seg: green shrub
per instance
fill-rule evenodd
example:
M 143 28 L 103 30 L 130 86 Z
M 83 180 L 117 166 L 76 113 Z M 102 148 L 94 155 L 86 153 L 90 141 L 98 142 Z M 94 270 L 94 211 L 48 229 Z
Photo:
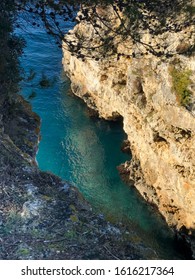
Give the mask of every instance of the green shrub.
M 190 104 L 191 98 L 192 93 L 191 92 L 188 88 L 191 82 L 190 78 L 191 72 L 192 71 L 188 69 L 181 71 L 172 66 L 170 69 L 170 73 L 172 78 L 173 88 L 173 89 L 176 94 L 179 104 L 186 107 L 187 106 Z

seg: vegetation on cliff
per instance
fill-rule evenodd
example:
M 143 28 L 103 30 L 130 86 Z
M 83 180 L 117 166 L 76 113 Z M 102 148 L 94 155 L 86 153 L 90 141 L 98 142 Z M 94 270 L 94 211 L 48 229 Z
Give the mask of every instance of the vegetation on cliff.
M 81 61 L 89 57 L 97 61 L 108 55 L 117 55 L 117 59 L 124 58 L 139 58 L 149 53 L 159 57 L 167 57 L 180 53 L 190 56 L 194 50 L 194 43 L 178 45 L 176 49 L 171 50 L 170 45 L 155 43 L 148 39 L 174 32 L 178 33 L 184 29 L 190 30 L 193 26 L 194 10 L 192 6 L 194 1 L 184 0 L 160 1 L 75 1 L 1 0 L 0 7 L 0 110 L 0 198 L 1 202 L 0 213 L 0 259 L 7 259 L 82 259 L 100 258 L 105 259 L 117 259 L 148 258 L 144 255 L 145 249 L 141 244 L 132 245 L 131 241 L 137 238 L 135 234 L 128 232 L 126 228 L 112 226 L 100 216 L 94 214 L 89 206 L 82 198 L 77 190 L 53 175 L 41 171 L 37 168 L 34 158 L 38 144 L 40 120 L 38 116 L 32 113 L 30 106 L 20 97 L 16 95 L 21 72 L 18 57 L 22 54 L 23 40 L 14 35 L 14 24 L 20 27 L 20 23 L 15 23 L 17 11 L 22 12 L 25 18 L 28 13 L 33 14 L 32 25 L 38 28 L 40 24 L 39 18 L 43 21 L 48 32 L 56 37 L 57 42 L 61 47 L 61 40 L 65 41 L 69 51 Z M 188 86 L 190 73 L 186 69 L 182 74 L 173 69 L 173 86 L 179 95 L 182 105 L 187 105 L 189 98 Z M 64 37 L 63 24 L 69 21 L 87 22 L 93 30 L 93 36 L 84 36 L 78 32 L 75 37 Z M 130 51 L 131 47 L 121 50 L 117 49 L 121 42 L 127 42 L 130 38 L 137 47 L 138 52 Z M 185 149 L 189 151 L 190 136 L 186 139 L 179 136 L 186 145 Z M 169 146 L 156 140 L 155 148 L 159 145 L 165 151 Z M 179 161 L 175 168 L 181 168 L 181 174 L 188 174 Z M 171 131 L 178 128 L 173 126 L 167 128 L 169 135 L 168 141 L 173 134 Z M 172 219 L 174 213 L 171 200 L 168 210 Z M 126 83 L 121 84 L 121 77 L 119 81 L 120 89 L 125 87 Z M 144 87 L 140 86 L 139 94 L 144 94 Z M 145 136 L 146 130 L 143 126 L 144 144 L 147 140 Z M 186 193 L 191 185 L 185 183 Z M 80 14 L 76 14 L 77 8 L 80 8 Z M 145 168 L 150 167 L 147 160 Z M 154 151 L 147 149 L 146 153 Z M 184 199 L 191 199 L 184 195 Z M 135 132 L 131 135 L 140 135 Z M 184 150 L 185 160 L 187 154 Z M 141 129 L 140 122 L 137 126 Z M 158 258 L 153 252 L 153 257 Z M 160 159 L 157 163 L 163 163 Z M 184 122 L 184 129 L 187 122 Z M 142 115 L 144 110 L 142 105 Z
M 18 57 L 22 52 L 23 41 L 13 34 L 15 18 L 15 3 L 20 1 L 6 0 L 1 0 L 0 5 L 0 126 L 0 250 L 0 259 L 124 259 L 135 259 L 146 258 L 146 248 L 141 244 L 133 245 L 131 240 L 136 240 L 136 234 L 130 232 L 124 227 L 116 227 L 107 222 L 102 216 L 95 214 L 76 189 L 52 174 L 40 171 L 35 162 L 35 156 L 39 138 L 40 118 L 32 112 L 31 107 L 22 97 L 16 94 L 20 77 L 20 69 Z M 154 252 L 149 250 L 149 254 L 157 258 Z
M 192 71 L 187 69 L 184 70 L 178 69 L 173 66 L 171 67 L 170 68 L 170 73 L 172 77 L 173 85 L 173 91 L 175 92 L 178 99 L 179 104 L 186 107 L 191 103 L 192 92 L 190 91 L 189 86 L 191 83 L 190 77 L 192 73 Z
M 79 0 L 72 0 L 24 1 L 16 1 L 16 6 L 19 11 L 33 14 L 33 19 L 30 23 L 34 26 L 40 27 L 40 20 L 43 21 L 48 33 L 54 35 L 59 46 L 61 46 L 61 42 L 64 41 L 69 50 L 80 59 L 84 59 L 92 56 L 91 53 L 98 49 L 99 57 L 96 52 L 96 59 L 98 60 L 103 57 L 117 53 L 117 44 L 124 41 L 131 39 L 133 43 L 145 48 L 141 48 L 140 52 L 132 53 L 119 52 L 117 56 L 129 56 L 131 57 L 143 55 L 148 52 L 160 57 L 162 56 L 169 57 L 180 51 L 171 50 L 170 45 L 166 43 L 162 44 L 147 39 L 148 37 L 161 36 L 167 32 L 179 32 L 185 28 L 193 26 L 194 22 L 194 0 L 163 0 L 153 1 L 145 0 L 141 1 L 133 0 L 129 1 L 115 0 L 103 0 L 99 1 Z M 93 44 L 94 40 L 87 36 L 82 37 L 78 34 L 74 40 L 68 40 L 65 36 L 64 38 L 66 22 L 79 22 L 85 21 L 93 27 L 93 36 L 98 38 L 97 44 Z M 190 46 L 185 49 L 184 53 L 188 54 L 194 51 L 194 46 Z M 79 15 L 76 14 L 79 9 Z
M 128 1 L 129 9 L 115 5 L 105 6 L 96 6 L 94 11 L 84 7 L 78 15 L 79 24 L 75 26 L 73 30 L 66 35 L 65 40 L 73 43 L 73 51 L 69 47 L 68 43 L 64 42 L 64 69 L 71 80 L 73 92 L 85 101 L 88 106 L 96 110 L 101 118 L 112 119 L 116 113 L 123 118 L 124 128 L 129 140 L 133 160 L 125 165 L 123 174 L 127 174 L 129 180 L 133 180 L 137 189 L 147 201 L 157 206 L 169 225 L 180 233 L 189 234 L 189 239 L 194 243 L 194 233 L 195 223 L 194 216 L 195 210 L 192 206 L 195 198 L 194 179 L 195 172 L 194 165 L 194 135 L 195 129 L 194 114 L 195 110 L 194 71 L 194 46 L 195 38 L 193 1 Z M 88 16 L 90 10 L 93 20 Z M 194 244 L 192 249 L 194 253 Z
M 13 0 L 2 0 L 0 3 L 0 50 L 1 48 L 0 57 L 0 86 L 1 90 L 8 92 L 6 93 L 16 92 L 18 88 L 18 83 L 21 79 L 20 74 L 21 74 L 20 70 L 18 57 L 22 54 L 22 50 L 24 46 L 24 39 L 20 38 L 14 34 L 14 22 L 16 18 L 16 6 Z

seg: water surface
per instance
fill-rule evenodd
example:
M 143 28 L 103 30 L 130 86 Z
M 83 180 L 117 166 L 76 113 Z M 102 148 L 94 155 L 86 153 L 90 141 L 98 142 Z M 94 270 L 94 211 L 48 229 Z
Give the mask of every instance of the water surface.
M 42 121 L 41 128 L 41 139 L 37 159 L 40 169 L 53 172 L 77 187 L 91 204 L 97 212 L 102 213 L 109 219 L 116 222 L 122 222 L 126 224 L 137 233 L 140 242 L 152 248 L 156 251 L 160 258 L 167 259 L 174 259 L 184 258 L 176 250 L 172 235 L 162 220 L 140 197 L 134 189 L 129 187 L 123 183 L 116 168 L 121 163 L 130 159 L 130 156 L 123 154 L 120 149 L 123 140 L 126 137 L 121 124 L 111 123 L 101 120 L 90 119 L 88 115 L 86 107 L 82 101 L 70 94 L 70 83 L 63 71 L 61 62 L 62 58 L 62 52 L 55 44 L 53 40 L 42 30 L 29 29 L 22 33 L 28 43 L 21 61 L 29 80 L 21 83 L 21 91 L 24 97 L 32 104 L 33 108 L 40 116 Z M 49 81 L 50 87 L 41 87 L 40 82 L 44 75 Z M 35 76 L 31 81 L 30 76 Z M 67 25 L 67 30 L 71 27 Z

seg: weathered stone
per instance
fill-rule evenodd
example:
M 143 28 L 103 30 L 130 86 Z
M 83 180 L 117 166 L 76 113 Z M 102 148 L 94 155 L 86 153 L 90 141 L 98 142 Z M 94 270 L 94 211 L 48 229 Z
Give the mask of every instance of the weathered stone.
M 193 45 L 194 39 L 194 29 L 187 28 L 177 33 L 167 33 L 153 39 L 149 36 L 145 40 L 157 40 L 159 44 L 167 42 L 172 50 L 180 48 L 179 54 L 169 59 L 161 59 L 151 54 L 144 55 L 140 58 L 130 58 L 113 56 L 111 60 L 105 57 L 96 62 L 93 58 L 88 58 L 83 61 L 78 59 L 67 51 L 67 48 L 63 48 L 64 52 L 63 63 L 66 74 L 70 77 L 73 92 L 85 101 L 89 107 L 95 107 L 101 118 L 112 119 L 113 113 L 116 112 L 123 117 L 124 129 L 131 144 L 132 157 L 140 163 L 135 170 L 134 164 L 127 165 L 127 171 L 122 170 L 123 176 L 128 175 L 144 198 L 156 205 L 170 226 L 179 230 L 184 227 L 190 232 L 195 226 L 195 121 L 192 103 L 186 108 L 180 105 L 176 93 L 173 89 L 173 78 L 170 71 L 172 64 L 182 72 L 187 68 L 190 72 L 190 79 L 192 84 L 195 79 L 195 57 L 192 53 L 187 56 L 182 55 L 182 49 Z M 70 39 L 74 39 L 74 33 L 78 32 L 84 36 L 92 37 L 92 27 L 83 21 L 75 27 Z M 117 45 L 121 52 L 127 53 L 126 42 Z M 189 85 L 191 92 L 191 102 L 195 97 L 194 85 Z M 131 52 L 136 52 L 137 46 L 131 43 Z M 185 42 L 185 46 L 180 44 L 181 40 Z M 88 98 L 84 99 L 87 93 Z
M 5 93 L 1 92 L 0 108 L 1 112 L 0 119 L 0 206 L 0 259 L 96 259 L 143 259 L 148 258 L 145 248 L 141 243 L 134 244 L 132 240 L 137 237 L 135 233 L 124 227 L 117 225 L 113 225 L 106 221 L 103 216 L 95 214 L 90 206 L 77 189 L 51 173 L 43 172 L 39 170 L 34 158 L 36 153 L 39 139 L 40 125 L 39 117 L 31 111 L 31 106 L 25 102 L 23 98 L 15 94 L 9 102 Z M 151 250 L 153 258 L 159 258 L 153 250 Z

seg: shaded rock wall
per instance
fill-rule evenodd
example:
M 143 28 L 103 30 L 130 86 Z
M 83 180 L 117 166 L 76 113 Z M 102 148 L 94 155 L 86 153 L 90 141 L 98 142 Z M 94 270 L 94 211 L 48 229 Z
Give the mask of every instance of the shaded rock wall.
M 138 239 L 136 234 L 124 227 L 113 225 L 105 220 L 103 216 L 94 213 L 91 207 L 85 200 L 81 194 L 77 189 L 53 174 L 39 170 L 35 160 L 38 144 L 40 137 L 40 120 L 38 116 L 32 112 L 30 104 L 25 101 L 22 97 L 16 94 L 9 96 L 0 88 L 0 199 L 0 259 L 143 259 L 160 258 L 153 250 L 142 245 L 139 241 L 135 244 L 134 240 Z

